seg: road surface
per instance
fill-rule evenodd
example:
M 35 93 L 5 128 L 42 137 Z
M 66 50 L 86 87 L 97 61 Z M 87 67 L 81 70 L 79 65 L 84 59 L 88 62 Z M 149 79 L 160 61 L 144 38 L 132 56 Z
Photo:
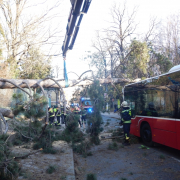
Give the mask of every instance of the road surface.
M 91 151 L 93 155 L 83 159 L 82 155 L 74 154 L 75 164 L 75 168 L 78 169 L 78 174 L 76 170 L 76 179 L 82 180 L 86 179 L 87 174 L 91 173 L 96 174 L 98 180 L 152 180 L 180 180 L 180 151 L 173 150 L 160 145 L 152 148 L 144 149 L 141 148 L 142 143 L 131 144 L 131 146 L 123 147 L 121 143 L 117 143 L 118 150 L 108 150 L 109 144 L 113 143 L 111 139 L 106 140 L 102 140 L 100 145 L 91 147 Z M 119 116 L 116 114 L 110 113 L 112 114 L 102 114 L 103 119 L 104 123 L 104 130 L 102 134 L 110 135 L 112 131 L 116 131 L 119 126 Z

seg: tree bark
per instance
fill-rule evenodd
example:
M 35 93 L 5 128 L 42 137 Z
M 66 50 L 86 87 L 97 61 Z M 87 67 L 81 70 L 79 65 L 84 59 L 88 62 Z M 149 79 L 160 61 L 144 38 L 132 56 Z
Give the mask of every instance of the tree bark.
M 14 116 L 13 112 L 11 110 L 3 108 L 0 108 L 0 134 L 7 133 L 8 129 L 8 124 L 4 118 L 4 117 L 13 118 Z M 4 123 L 5 127 L 5 131 L 3 128 L 3 125 L 2 125 Z M 3 123 L 2 122 L 3 120 Z
M 35 88 L 39 87 L 39 85 L 38 85 L 41 81 L 41 86 L 45 88 L 59 88 L 59 87 L 53 80 L 49 79 L 45 80 L 39 79 L 25 79 L 27 80 L 21 79 L 0 79 L 0 89 L 9 89 L 18 88 L 16 87 L 18 86 L 22 88 Z M 83 79 L 81 80 L 69 80 L 69 87 L 78 86 L 84 86 L 93 84 L 93 81 L 95 80 L 89 79 Z M 123 78 L 108 78 L 104 79 L 99 79 L 100 83 L 101 84 L 111 83 L 113 82 L 114 84 L 119 83 L 123 83 L 128 82 L 126 83 L 132 82 L 131 80 Z M 63 88 L 65 88 L 65 80 L 55 79 L 60 85 Z M 6 82 L 6 80 L 11 82 L 13 83 Z M 15 86 L 14 84 L 18 85 L 17 86 Z M 26 81 L 26 83 L 23 82 Z M 29 87 L 28 86 L 29 84 Z
M 5 133 L 6 134 L 8 130 L 8 125 L 5 119 L 4 120 L 4 115 L 3 117 L 2 113 L 0 113 L 0 122 L 2 118 L 3 123 L 4 121 L 5 126 L 5 130 L 3 132 L 2 122 L 1 125 L 1 133 Z
M 4 117 L 13 118 L 14 116 L 13 112 L 11 110 L 3 108 L 0 108 L 0 112 Z

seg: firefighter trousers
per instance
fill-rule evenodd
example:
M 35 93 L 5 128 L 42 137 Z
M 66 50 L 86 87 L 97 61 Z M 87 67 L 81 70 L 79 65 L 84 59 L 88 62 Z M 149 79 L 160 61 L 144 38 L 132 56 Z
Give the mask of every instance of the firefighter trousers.
M 129 137 L 130 130 L 130 127 L 131 123 L 123 123 L 123 127 L 125 140 L 129 140 L 130 135 Z

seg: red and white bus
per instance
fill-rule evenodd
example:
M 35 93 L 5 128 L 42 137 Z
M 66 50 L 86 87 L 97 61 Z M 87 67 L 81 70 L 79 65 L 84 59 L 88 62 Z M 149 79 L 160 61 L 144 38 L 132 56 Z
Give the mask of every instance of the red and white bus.
M 164 74 L 154 77 L 143 80 L 136 83 L 129 84 L 124 87 L 124 98 L 129 104 L 131 108 L 132 112 L 132 121 L 130 133 L 134 135 L 142 138 L 143 142 L 147 145 L 151 146 L 154 142 L 158 143 L 180 150 L 180 64 L 170 69 L 168 73 Z

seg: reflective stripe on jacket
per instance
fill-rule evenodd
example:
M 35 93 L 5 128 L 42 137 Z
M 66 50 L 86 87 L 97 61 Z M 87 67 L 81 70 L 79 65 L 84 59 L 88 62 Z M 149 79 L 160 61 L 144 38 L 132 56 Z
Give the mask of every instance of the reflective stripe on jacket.
M 53 109 L 55 114 L 56 114 L 58 110 L 55 108 Z
M 79 114 L 81 112 L 77 110 L 72 111 L 76 114 Z
M 55 116 L 53 108 L 50 108 L 49 111 L 49 117 L 51 117 Z
M 131 109 L 128 107 L 123 107 L 121 114 L 123 123 L 131 123 Z
M 55 111 L 56 115 L 57 116 L 61 116 L 61 114 L 59 108 L 56 108 L 56 113 Z

